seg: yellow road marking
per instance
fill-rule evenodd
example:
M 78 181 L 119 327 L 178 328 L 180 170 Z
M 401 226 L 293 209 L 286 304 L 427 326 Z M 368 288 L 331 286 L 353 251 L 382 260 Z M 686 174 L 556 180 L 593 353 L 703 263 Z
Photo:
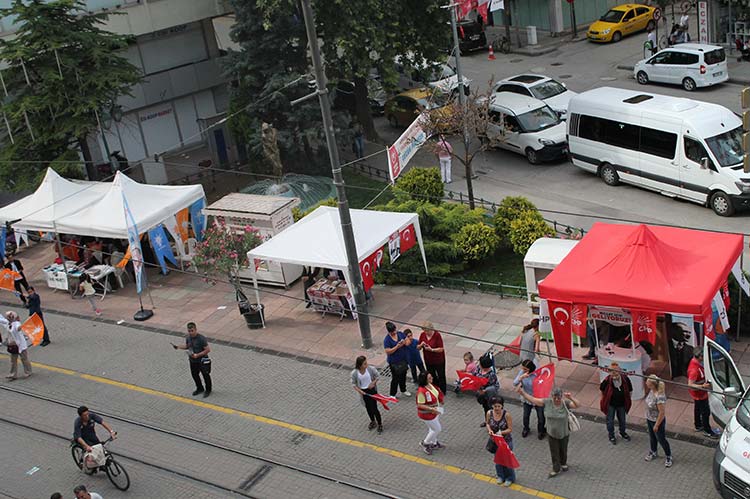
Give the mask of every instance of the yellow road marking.
M 476 480 L 491 483 L 496 481 L 495 477 L 450 465 L 440 463 L 392 449 L 336 435 L 271 418 L 193 399 L 98 376 L 81 373 L 76 371 L 49 365 L 33 362 L 34 367 L 49 371 L 116 387 L 206 409 L 224 414 L 233 415 L 261 423 L 311 435 L 326 440 L 360 448 L 367 448 L 376 452 L 454 474 L 465 474 Z M 531 496 L 546 499 L 566 499 L 563 497 L 516 484 L 512 484 L 511 489 Z

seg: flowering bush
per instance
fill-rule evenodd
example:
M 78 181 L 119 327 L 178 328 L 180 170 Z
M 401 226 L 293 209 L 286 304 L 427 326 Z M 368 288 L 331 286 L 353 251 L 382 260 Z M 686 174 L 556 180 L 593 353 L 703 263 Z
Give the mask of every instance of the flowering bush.
M 219 222 L 209 226 L 205 231 L 203 241 L 197 244 L 193 262 L 199 272 L 206 276 L 213 275 L 229 276 L 232 281 L 236 283 L 237 273 L 240 268 L 248 265 L 247 252 L 261 244 L 262 240 L 257 229 L 247 225 L 240 231 L 235 231 L 228 227 L 224 221 L 220 220 Z

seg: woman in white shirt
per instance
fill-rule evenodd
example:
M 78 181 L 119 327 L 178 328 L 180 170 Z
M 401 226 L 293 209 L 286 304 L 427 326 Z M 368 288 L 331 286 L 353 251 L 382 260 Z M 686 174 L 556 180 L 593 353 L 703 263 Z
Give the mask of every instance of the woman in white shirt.
M 17 367 L 18 359 L 20 356 L 24 369 L 25 378 L 31 376 L 32 372 L 32 366 L 28 356 L 28 344 L 22 330 L 20 329 L 21 325 L 19 317 L 15 312 L 9 311 L 4 316 L 0 316 L 0 323 L 7 328 L 9 334 L 5 342 L 8 352 L 11 356 L 11 367 L 9 375 L 5 377 L 10 380 L 17 380 Z
M 377 369 L 368 365 L 367 360 L 365 356 L 358 356 L 355 363 L 355 368 L 351 373 L 351 380 L 355 391 L 361 395 L 370 421 L 368 426 L 368 430 L 373 430 L 377 425 L 377 432 L 382 433 L 383 429 L 381 415 L 378 408 L 376 399 L 370 395 L 377 395 L 377 383 L 379 376 Z

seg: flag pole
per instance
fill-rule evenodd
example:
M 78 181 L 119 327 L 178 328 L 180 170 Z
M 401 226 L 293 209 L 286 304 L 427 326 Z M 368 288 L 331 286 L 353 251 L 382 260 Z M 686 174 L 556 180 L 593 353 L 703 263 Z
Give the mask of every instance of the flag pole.
M 61 244 L 58 231 L 57 230 L 55 221 L 53 219 L 53 228 L 55 235 L 56 244 L 66 278 L 67 288 L 72 297 L 74 294 L 70 287 L 70 276 L 68 273 L 65 258 L 62 251 Z

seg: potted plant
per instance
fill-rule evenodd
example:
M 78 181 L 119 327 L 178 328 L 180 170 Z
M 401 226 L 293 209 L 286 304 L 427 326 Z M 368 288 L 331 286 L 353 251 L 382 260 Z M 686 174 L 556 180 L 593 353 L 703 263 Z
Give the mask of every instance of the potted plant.
M 206 228 L 203 241 L 197 244 L 193 262 L 199 272 L 204 275 L 204 280 L 216 282 L 215 277 L 226 276 L 234 287 L 239 310 L 250 328 L 258 328 L 263 326 L 263 305 L 250 304 L 242 289 L 239 278 L 239 269 L 248 266 L 247 252 L 254 248 L 262 243 L 262 239 L 257 229 L 247 225 L 242 230 L 235 230 L 227 226 L 223 219 L 219 218 L 214 224 Z

